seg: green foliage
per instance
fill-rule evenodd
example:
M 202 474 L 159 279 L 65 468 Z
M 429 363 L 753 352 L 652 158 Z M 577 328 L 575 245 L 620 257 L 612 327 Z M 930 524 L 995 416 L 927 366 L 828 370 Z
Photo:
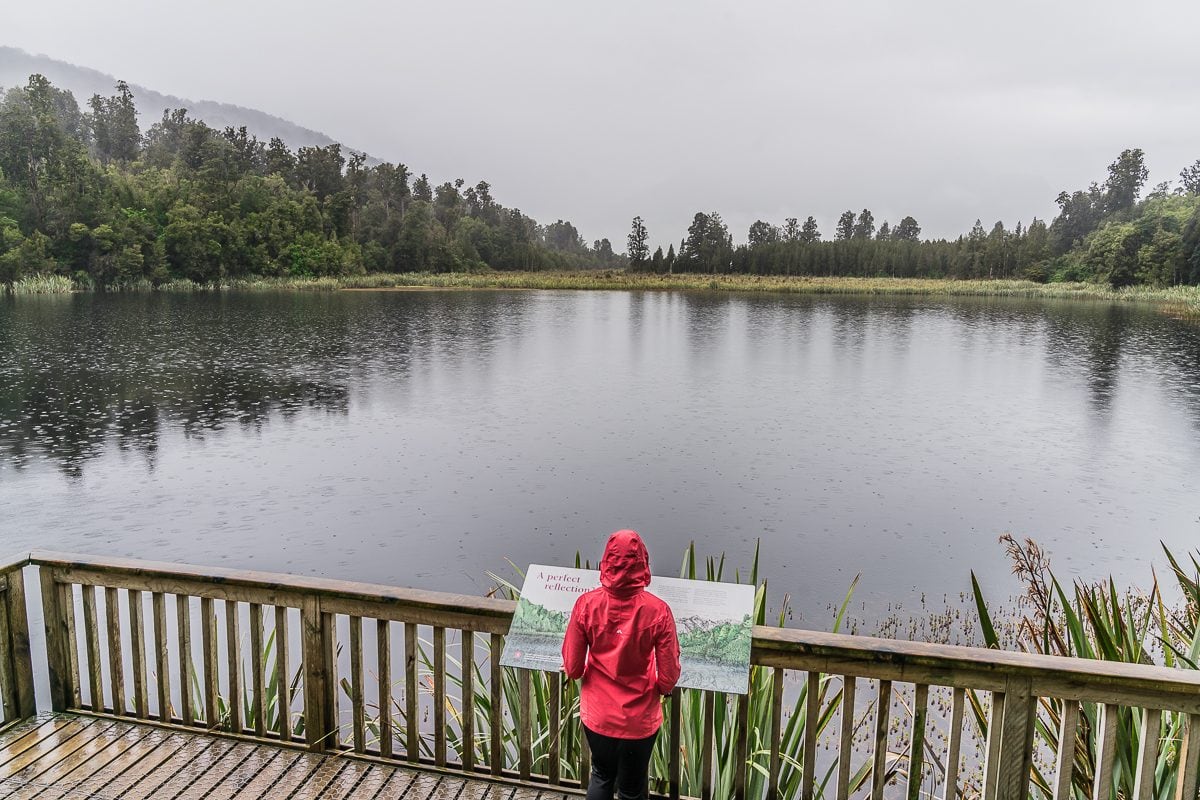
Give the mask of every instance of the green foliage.
M 1184 168 L 1181 189 L 1170 195 L 1164 185 L 1139 200 L 1148 175 L 1141 149 L 1126 149 L 1109 167 L 1105 182 L 1058 195 L 1059 213 L 1049 226 L 1035 218 L 1028 228 L 981 224 L 954 240 L 920 240 L 921 227 L 911 215 L 877 228 L 871 209 L 841 214 L 833 241 L 822 241 L 815 218 L 789 217 L 782 227 L 761 219 L 751 227 L 748 244 L 736 247 L 719 213 L 696 213 L 678 250 L 653 259 L 644 223 L 637 217 L 628 239 L 628 256 L 616 255 L 606 238 L 588 245 L 572 223 L 561 219 L 545 226 L 496 202 L 486 180 L 469 187 L 462 179 L 434 186 L 402 164 L 368 164 L 366 157 L 332 144 L 291 150 L 278 138 L 265 143 L 241 129 L 214 130 L 182 109 L 169 110 L 143 134 L 138 127 L 134 96 L 123 81 L 111 97 L 92 96 L 83 114 L 72 95 L 38 75 L 0 96 L 0 221 L 0 283 L 8 284 L 30 274 L 79 274 L 81 284 L 104 288 L 186 280 L 202 284 L 269 277 L 337 278 L 372 272 L 548 271 L 631 266 L 637 271 L 874 278 L 1024 279 L 1036 282 L 1099 280 L 1114 286 L 1200 284 L 1200 166 Z
M 771 732 L 772 670 L 752 666 L 746 715 L 740 715 L 738 697 L 685 689 L 678 692 L 680 707 L 681 793 L 699 797 L 701 786 L 701 760 L 706 696 L 713 702 L 714 759 L 714 797 L 731 797 L 736 768 L 737 730 L 747 727 L 749 746 L 746 767 L 747 797 L 765 796 L 770 756 L 767 739 Z M 793 700 L 790 696 L 784 709 L 781 750 L 781 797 L 799 796 L 803 767 L 808 691 L 819 693 L 818 733 L 825 731 L 837 714 L 842 692 L 824 675 L 812 685 L 806 684 Z M 536 671 L 529 673 L 532 711 L 533 771 L 545 773 L 550 755 L 549 699 L 557 676 Z M 579 709 L 578 684 L 568 680 L 561 686 L 561 700 L 559 768 L 561 776 L 578 780 L 582 741 L 575 723 Z M 698 562 L 693 544 L 685 551 L 680 576 L 695 580 L 728 581 L 725 556 Z M 474 683 L 475 731 L 487 731 L 492 699 L 481 664 L 486 660 L 486 651 L 475 658 Z M 652 791 L 665 794 L 669 760 L 669 737 L 664 734 L 657 739 L 651 765 Z M 752 621 L 764 625 L 766 618 L 766 590 L 758 575 L 758 549 L 747 575 L 734 571 L 733 580 L 757 585 Z M 517 671 L 505 668 L 503 677 L 505 712 L 509 719 L 519 719 Z M 447 741 L 460 756 L 466 745 L 459 737 L 458 702 L 452 697 L 447 700 Z M 509 768 L 516 767 L 518 755 L 516 726 L 505 725 L 502 734 L 503 759 Z M 851 777 L 851 791 L 860 790 L 870 778 L 870 764 L 863 764 Z M 517 583 L 492 575 L 502 595 L 520 600 Z M 833 621 L 833 631 L 839 630 L 857 581 L 856 577 Z M 423 644 L 420 659 L 424 671 L 419 684 L 427 690 L 432 667 Z M 473 744 L 478 759 L 489 758 L 487 737 L 480 735 Z M 449 681 L 461 691 L 462 683 L 456 672 L 461 665 L 448 656 L 457 669 L 447 671 Z M 398 729 L 405 723 L 399 702 L 391 711 Z M 778 624 L 783 625 L 789 613 L 786 602 L 779 612 Z M 422 752 L 432 756 L 431 740 L 421 739 Z M 817 778 L 823 788 L 833 773 L 827 772 Z M 551 620 L 548 612 L 545 624 L 564 625 L 565 621 Z M 578 553 L 574 566 L 588 567 Z M 531 603 L 527 613 L 540 614 Z M 889 779 L 896 769 L 895 763 L 889 767 Z M 719 630 L 714 641 L 724 638 Z
M 688 235 L 681 247 L 675 262 L 675 270 L 680 271 L 716 273 L 729 271 L 733 254 L 732 240 L 725 223 L 717 212 L 707 213 L 700 212 L 695 215 L 688 229 Z
M 1022 543 L 1007 535 L 1001 539 L 1024 586 L 1027 611 L 1018 622 L 1013 646 L 1027 652 L 1137 664 L 1154 664 L 1181 669 L 1196 669 L 1200 656 L 1200 563 L 1193 554 L 1186 570 L 1170 551 L 1166 551 L 1182 603 L 1178 608 L 1169 607 L 1156 577 L 1149 592 L 1119 590 L 1111 578 L 1095 584 L 1076 583 L 1073 587 L 1063 587 L 1051 571 L 1049 558 L 1031 539 Z M 1117 714 L 1116 755 L 1113 774 L 1117 797 L 1133 797 L 1138 755 L 1146 735 L 1160 740 L 1151 798 L 1168 800 L 1174 796 L 1180 748 L 1185 723 L 1184 714 L 1164 713 L 1155 730 L 1145 730 L 1142 718 L 1131 709 L 1122 707 Z M 1102 709 L 1095 703 L 1082 703 L 1079 727 L 1075 733 L 1072 798 L 1083 800 L 1092 797 Z M 1058 752 L 1063 700 L 1040 698 L 1034 735 L 1047 752 Z M 990 648 L 1002 645 L 981 589 L 972 574 L 972 582 L 984 638 Z M 1052 777 L 1035 766 L 1031 777 L 1037 795 L 1050 796 Z M 984 737 L 987 732 L 987 718 L 981 698 L 971 692 L 972 714 Z
M 142 135 L 131 90 L 121 81 L 111 97 L 92 96 L 84 115 L 70 94 L 35 74 L 26 86 L 0 94 L 0 247 L 0 283 L 10 284 L 27 274 L 58 273 L 80 275 L 80 285 L 113 287 L 186 280 L 201 284 L 266 276 L 323 277 L 359 275 L 366 271 L 540 270 L 624 266 L 606 238 L 589 247 L 572 224 L 562 219 L 547 227 L 494 201 L 486 181 L 462 191 L 463 181 L 448 182 L 432 190 L 423 175 L 410 189 L 410 171 L 402 163 L 369 165 L 363 154 L 345 154 L 340 145 L 302 147 L 294 154 L 277 138 L 265 144 L 242 128 L 217 131 L 179 109 L 168 111 Z
M 647 242 L 647 230 L 641 216 L 635 216 L 632 221 L 630 233 L 627 242 L 627 252 L 631 269 L 636 270 L 645 269 L 649 252 Z

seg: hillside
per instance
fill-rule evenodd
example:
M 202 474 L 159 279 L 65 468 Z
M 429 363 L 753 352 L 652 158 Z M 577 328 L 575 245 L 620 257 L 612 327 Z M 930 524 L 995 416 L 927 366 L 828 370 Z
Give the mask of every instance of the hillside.
M 245 126 L 250 133 L 265 141 L 277 136 L 294 149 L 304 146 L 325 146 L 335 143 L 331 137 L 261 111 L 219 102 L 183 98 L 158 92 L 144 86 L 127 81 L 137 101 L 140 127 L 145 130 L 161 118 L 165 109 L 186 108 L 191 117 L 204 120 L 211 127 L 220 130 L 228 126 L 236 128 Z M 0 88 L 24 86 L 32 73 L 42 74 L 58 87 L 69 90 L 83 108 L 92 95 L 110 96 L 119 78 L 96 70 L 78 66 L 42 55 L 33 55 L 15 47 L 0 46 Z

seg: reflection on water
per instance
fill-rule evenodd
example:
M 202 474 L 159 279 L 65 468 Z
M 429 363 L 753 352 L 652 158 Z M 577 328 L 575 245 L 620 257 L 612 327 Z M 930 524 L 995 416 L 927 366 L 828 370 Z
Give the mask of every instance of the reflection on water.
M 509 559 L 518 564 L 595 555 L 609 529 L 633 525 L 648 534 L 658 573 L 671 574 L 688 540 L 744 566 L 759 538 L 773 589 L 794 595 L 801 621 L 823 626 L 826 609 L 862 571 L 859 616 L 962 591 L 971 568 L 998 586 L 1007 570 L 994 539 L 1005 530 L 1047 543 L 1064 575 L 1145 575 L 1159 539 L 1181 550 L 1198 541 L 1195 476 L 1200 473 L 1200 334 L 1196 327 L 1132 306 L 1014 301 L 599 292 L 401 292 L 375 293 L 25 298 L 0 302 L 0 540 L 11 550 L 32 546 L 312 573 L 475 592 Z

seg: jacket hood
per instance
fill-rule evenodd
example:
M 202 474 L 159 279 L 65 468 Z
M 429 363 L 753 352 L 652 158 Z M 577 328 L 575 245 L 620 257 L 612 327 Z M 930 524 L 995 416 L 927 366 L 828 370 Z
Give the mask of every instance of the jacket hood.
M 629 596 L 641 591 L 650 584 L 651 580 L 648 553 L 639 533 L 632 530 L 619 530 L 610 535 L 600 565 L 600 574 L 601 584 L 608 590 L 618 596 Z

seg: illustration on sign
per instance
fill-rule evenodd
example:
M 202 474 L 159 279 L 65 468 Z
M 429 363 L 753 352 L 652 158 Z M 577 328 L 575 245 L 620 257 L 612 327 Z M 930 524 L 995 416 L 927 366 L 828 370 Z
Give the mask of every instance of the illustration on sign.
M 753 610 L 755 590 L 754 586 L 654 576 L 647 590 L 668 603 L 675 618 L 680 643 L 682 671 L 678 686 L 739 694 L 748 692 Z M 580 595 L 600 586 L 599 571 L 539 565 L 529 566 L 501 659 L 501 665 L 550 671 L 562 669 L 561 647 L 572 608 Z

